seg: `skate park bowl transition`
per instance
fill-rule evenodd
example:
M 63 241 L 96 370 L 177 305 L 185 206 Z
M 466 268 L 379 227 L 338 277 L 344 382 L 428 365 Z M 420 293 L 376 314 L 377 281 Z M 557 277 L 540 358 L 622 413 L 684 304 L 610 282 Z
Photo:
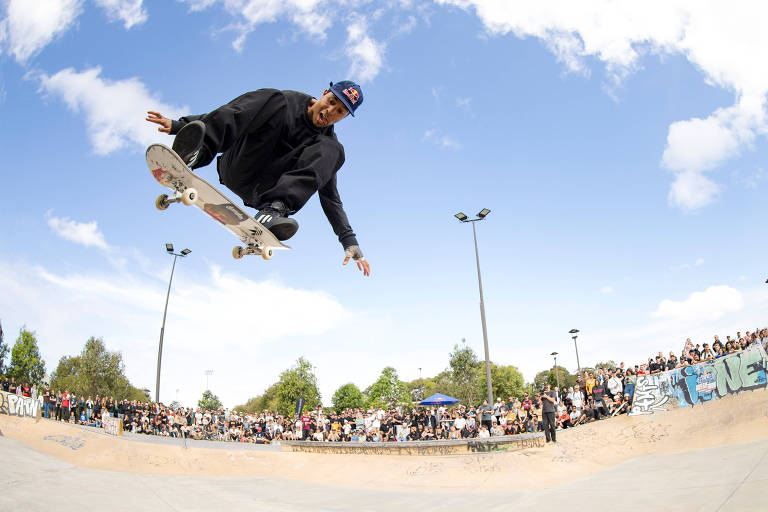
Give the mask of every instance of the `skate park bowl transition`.
M 762 348 L 756 355 L 745 352 L 720 360 L 639 380 L 633 413 L 559 431 L 556 445 L 538 442 L 485 444 L 480 448 L 396 452 L 380 447 L 356 452 L 348 448 L 317 450 L 322 443 L 309 443 L 311 451 L 302 451 L 302 443 L 287 443 L 283 446 L 197 441 L 128 434 L 118 437 L 97 430 L 39 418 L 39 410 L 3 393 L 0 408 L 0 511 L 23 510 L 146 510 L 303 510 L 401 510 L 408 508 L 456 511 L 457 507 L 470 507 L 474 510 L 557 510 L 576 505 L 608 505 L 619 510 L 740 511 L 768 510 L 768 397 L 766 390 L 766 358 Z

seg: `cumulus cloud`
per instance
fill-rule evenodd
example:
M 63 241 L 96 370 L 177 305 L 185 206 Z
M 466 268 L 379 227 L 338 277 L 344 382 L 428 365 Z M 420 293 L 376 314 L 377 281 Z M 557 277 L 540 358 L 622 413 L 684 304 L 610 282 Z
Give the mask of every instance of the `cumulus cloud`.
M 7 0 L 5 16 L 2 22 L 4 28 L 0 30 L 0 34 L 4 33 L 5 44 L 18 63 L 24 63 L 50 43 L 71 28 L 82 11 L 83 0 Z
M 48 225 L 57 235 L 67 240 L 86 246 L 92 246 L 104 249 L 109 249 L 102 233 L 99 229 L 96 220 L 82 223 L 74 221 L 67 217 L 61 218 L 48 215 Z
M 176 266 L 166 322 L 163 355 L 161 399 L 168 403 L 176 397 L 176 389 L 180 389 L 178 399 L 189 406 L 195 403 L 203 389 L 203 370 L 215 368 L 215 391 L 230 407 L 255 395 L 276 380 L 280 370 L 287 367 L 298 355 L 286 346 L 327 333 L 356 319 L 336 299 L 320 291 L 294 288 L 274 280 L 256 281 L 244 275 L 226 272 L 211 264 L 200 273 L 181 263 Z M 4 320 L 11 319 L 20 325 L 26 324 L 38 332 L 41 350 L 53 371 L 60 356 L 77 354 L 90 335 L 102 336 L 109 348 L 123 352 L 128 377 L 136 385 L 154 390 L 157 348 L 170 270 L 170 260 L 164 259 L 162 271 L 155 276 L 127 273 L 102 272 L 91 269 L 80 271 L 65 271 L 0 260 L 0 308 L 4 313 Z M 263 297 L 270 297 L 270 304 L 290 304 L 263 312 Z
M 147 13 L 143 6 L 143 0 L 94 0 L 94 2 L 105 10 L 110 21 L 122 21 L 126 30 L 136 25 L 144 23 L 147 19 Z
M 300 31 L 312 37 L 322 40 L 326 38 L 326 32 L 332 25 L 331 11 L 322 8 L 329 4 L 328 0 L 180 0 L 190 6 L 190 11 L 202 11 L 219 3 L 236 21 L 229 27 L 238 34 L 232 44 L 234 49 L 238 52 L 242 50 L 248 35 L 260 24 L 267 23 L 273 23 L 279 20 L 286 19 L 298 27 Z
M 348 36 L 345 49 L 345 53 L 353 61 L 349 70 L 350 75 L 363 82 L 371 80 L 377 76 L 383 65 L 383 57 L 385 50 L 385 44 L 374 40 L 369 34 L 368 22 L 366 18 L 362 16 L 358 16 L 348 25 L 347 30 Z
M 600 288 L 600 292 L 604 294 L 610 294 L 614 292 L 614 288 L 611 286 L 609 285 L 607 285 Z
M 691 293 L 687 298 L 681 301 L 676 301 L 669 299 L 662 300 L 659 304 L 657 310 L 650 317 L 678 321 L 707 321 L 718 320 L 727 314 L 741 310 L 744 306 L 744 299 L 742 293 L 736 289 L 725 285 L 712 286 L 703 291 Z
M 70 110 L 78 113 L 82 112 L 86 119 L 87 131 L 95 152 L 101 156 L 132 145 L 143 147 L 157 140 L 157 133 L 155 128 L 144 121 L 143 113 L 149 109 L 161 111 L 168 117 L 173 118 L 180 116 L 186 109 L 165 104 L 149 92 L 144 84 L 137 78 L 114 80 L 101 77 L 101 69 L 97 67 L 78 72 L 71 68 L 64 69 L 51 76 L 43 74 L 38 76 L 41 91 L 64 101 Z
M 719 186 L 702 174 L 739 154 L 752 143 L 756 135 L 768 131 L 765 114 L 765 98 L 768 91 L 768 68 L 759 64 L 765 61 L 768 47 L 768 35 L 763 22 L 768 16 L 768 3 L 758 1 L 733 4 L 715 1 L 657 0 L 644 3 L 642 10 L 630 1 L 598 0 L 587 5 L 566 0 L 539 2 L 532 0 L 513 2 L 494 0 L 435 0 L 438 4 L 454 6 L 475 12 L 491 35 L 513 35 L 518 38 L 537 37 L 572 72 L 586 72 L 586 58 L 594 58 L 604 64 L 610 85 L 615 86 L 640 67 L 641 56 L 650 53 L 683 55 L 702 72 L 707 82 L 734 92 L 737 100 L 733 106 L 717 110 L 708 117 L 677 121 L 670 126 L 662 162 L 675 176 L 669 195 L 671 205 L 688 210 L 700 208 L 710 203 L 717 197 Z

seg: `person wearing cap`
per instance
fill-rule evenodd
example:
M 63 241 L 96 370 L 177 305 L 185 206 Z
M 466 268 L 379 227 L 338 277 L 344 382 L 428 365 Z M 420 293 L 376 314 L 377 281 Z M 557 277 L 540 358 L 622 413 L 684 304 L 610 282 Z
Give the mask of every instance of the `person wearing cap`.
M 317 191 L 323 210 L 345 251 L 344 265 L 353 258 L 364 275 L 370 275 L 370 267 L 363 254 L 343 208 L 337 187 L 337 173 L 345 161 L 344 149 L 335 134 L 333 125 L 356 111 L 363 102 L 363 92 L 358 84 L 345 80 L 329 85 L 318 98 L 293 90 L 262 89 L 246 93 L 207 114 L 186 116 L 174 121 L 155 111 L 148 111 L 146 121 L 157 124 L 160 132 L 175 135 L 173 149 L 192 170 L 206 166 L 215 158 L 220 182 L 240 197 L 245 205 L 259 210 L 254 217 L 280 240 L 288 240 L 298 231 L 298 222 L 289 216 L 299 211 Z

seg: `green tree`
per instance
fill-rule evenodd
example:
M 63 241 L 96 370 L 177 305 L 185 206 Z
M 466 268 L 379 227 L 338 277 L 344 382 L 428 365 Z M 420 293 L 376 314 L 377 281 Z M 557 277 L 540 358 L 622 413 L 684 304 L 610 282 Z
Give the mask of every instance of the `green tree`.
M 339 387 L 334 393 L 332 398 L 332 402 L 334 410 L 339 413 L 348 408 L 353 408 L 355 409 L 365 407 L 365 397 L 360 389 L 354 383 L 348 383 Z
M 14 377 L 19 384 L 26 383 L 33 385 L 39 385 L 42 381 L 45 375 L 45 363 L 40 354 L 35 333 L 27 330 L 23 326 L 19 335 L 11 351 L 11 358 L 8 370 L 8 374 Z
M 321 395 L 317 384 L 317 380 L 310 362 L 302 357 L 297 360 L 296 365 L 284 371 L 280 376 L 276 393 L 276 411 L 283 415 L 292 415 L 295 411 L 295 406 L 298 399 L 303 396 L 305 403 L 305 409 L 314 410 L 321 402 Z
M 0 325 L 0 375 L 4 375 L 8 369 L 5 365 L 5 359 L 7 356 L 10 349 L 4 340 L 4 334 L 1 322 Z
M 209 410 L 213 411 L 223 407 L 218 397 L 209 390 L 203 392 L 201 399 L 198 402 L 198 407 L 204 410 Z
M 455 345 L 450 355 L 449 362 L 450 374 L 452 383 L 454 396 L 469 407 L 474 407 L 479 396 L 483 396 L 485 392 L 478 395 L 478 370 L 481 366 L 474 351 L 465 344 L 465 340 L 462 338 L 462 346 Z
M 577 376 L 572 374 L 566 369 L 563 367 L 558 365 L 556 369 L 558 373 L 555 373 L 555 368 L 539 372 L 534 379 L 534 387 L 537 392 L 543 388 L 545 383 L 549 382 L 553 389 L 558 385 L 558 376 L 561 389 L 569 387 L 575 384 Z
M 506 400 L 510 397 L 521 398 L 523 397 L 525 381 L 523 376 L 516 367 L 511 365 L 505 366 L 498 366 L 491 362 L 491 374 L 492 390 L 494 398 L 501 398 Z M 477 396 L 484 398 L 486 394 L 486 372 L 482 365 L 478 368 L 477 391 Z
M 79 396 L 103 396 L 112 397 L 118 400 L 124 399 L 145 401 L 149 398 L 143 391 L 133 386 L 126 377 L 122 354 L 118 351 L 109 351 L 101 338 L 91 337 L 86 342 L 79 356 L 64 356 L 60 359 L 56 369 L 51 376 L 51 386 L 56 389 L 66 389 Z
M 399 378 L 396 371 L 393 367 L 385 367 L 380 376 L 370 387 L 366 389 L 367 405 L 371 407 L 388 407 L 411 401 L 407 387 Z
M 595 369 L 599 368 L 608 369 L 614 369 L 619 367 L 619 364 L 612 360 L 609 360 L 605 362 L 599 362 L 595 364 Z
M 277 382 L 270 386 L 260 395 L 250 398 L 245 404 L 237 406 L 233 409 L 239 412 L 255 413 L 267 410 L 268 411 L 275 411 L 277 408 L 277 391 L 279 383 Z

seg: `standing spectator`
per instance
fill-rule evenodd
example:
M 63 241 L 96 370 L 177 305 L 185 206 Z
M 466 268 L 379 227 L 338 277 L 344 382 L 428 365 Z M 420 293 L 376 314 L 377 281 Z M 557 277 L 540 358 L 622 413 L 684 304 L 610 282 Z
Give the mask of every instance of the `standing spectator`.
M 69 394 L 68 389 L 65 388 L 65 390 L 62 396 L 61 408 L 62 412 L 62 421 L 68 422 L 70 418 L 70 398 Z
M 484 399 L 482 405 L 478 409 L 478 414 L 481 414 L 481 425 L 485 426 L 486 430 L 490 432 L 492 426 L 493 410 L 491 406 L 488 403 L 487 399 Z
M 545 434 L 546 442 L 556 442 L 556 428 L 555 407 L 556 399 L 555 392 L 551 390 L 550 384 L 546 382 L 545 387 L 540 396 L 540 399 L 542 411 L 542 421 Z
M 43 418 L 50 418 L 50 399 L 51 391 L 48 386 L 46 386 L 43 393 Z
M 607 388 L 611 396 L 614 397 L 623 392 L 623 385 L 622 381 L 619 377 L 619 372 L 614 372 L 616 373 L 611 372 L 607 384 Z
M 594 404 L 597 409 L 598 413 L 602 416 L 608 415 L 607 414 L 608 409 L 604 399 L 604 394 L 605 390 L 603 385 L 597 382 L 592 389 L 592 396 Z

